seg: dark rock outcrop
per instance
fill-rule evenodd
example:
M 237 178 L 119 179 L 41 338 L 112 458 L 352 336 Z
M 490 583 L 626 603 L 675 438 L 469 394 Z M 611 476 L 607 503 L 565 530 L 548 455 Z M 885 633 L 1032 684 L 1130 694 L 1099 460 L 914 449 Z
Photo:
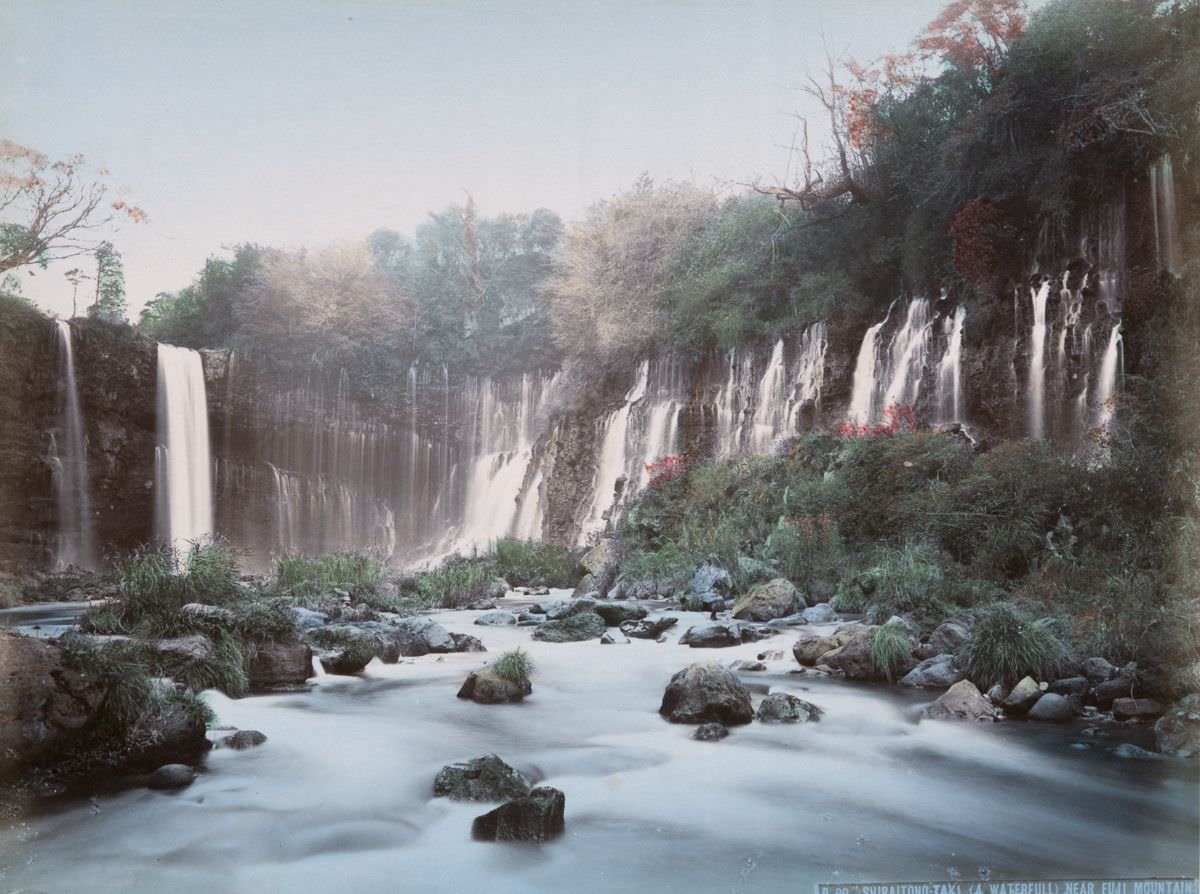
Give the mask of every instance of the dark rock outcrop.
M 1200 694 L 1191 694 L 1176 702 L 1156 723 L 1154 729 L 1157 748 L 1161 753 L 1185 758 L 1200 754 Z
M 249 664 L 249 680 L 251 689 L 257 691 L 302 686 L 312 674 L 312 651 L 307 644 L 296 642 L 268 642 L 257 645 Z
M 620 630 L 629 637 L 645 639 L 655 639 L 677 623 L 677 618 L 668 616 L 647 620 L 625 622 L 620 625 Z
M 195 773 L 191 767 L 185 764 L 173 763 L 158 767 L 148 778 L 147 782 L 148 788 L 160 790 L 177 790 L 191 785 L 195 778 Z
M 741 625 L 736 623 L 716 622 L 712 622 L 693 626 L 688 629 L 678 642 L 694 648 L 719 648 L 739 645 L 743 643 Z
M 532 693 L 532 684 L 527 680 L 516 682 L 500 676 L 489 666 L 468 675 L 457 694 L 458 698 L 467 699 L 483 704 L 518 703 Z
M 625 623 L 638 621 L 645 618 L 647 614 L 647 609 L 636 605 L 607 603 L 598 603 L 594 608 L 595 613 L 601 616 L 608 626 L 620 626 Z
M 823 713 L 820 708 L 789 693 L 770 693 L 760 704 L 756 714 L 757 719 L 761 722 L 793 723 L 819 720 Z
M 724 724 L 713 722 L 702 724 L 696 728 L 692 738 L 701 741 L 718 741 L 728 736 L 730 731 Z
M 542 641 L 559 643 L 584 641 L 598 638 L 605 633 L 607 626 L 603 618 L 592 611 L 586 611 L 553 620 L 549 620 L 534 629 L 532 637 Z
M 258 730 L 240 730 L 235 733 L 221 739 L 221 745 L 236 750 L 246 750 L 261 745 L 267 741 L 267 736 Z

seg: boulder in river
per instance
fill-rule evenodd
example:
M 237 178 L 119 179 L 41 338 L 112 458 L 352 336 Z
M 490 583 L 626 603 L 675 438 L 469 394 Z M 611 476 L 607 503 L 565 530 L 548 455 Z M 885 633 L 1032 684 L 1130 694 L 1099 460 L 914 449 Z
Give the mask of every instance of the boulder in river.
M 755 586 L 737 600 L 734 606 L 734 617 L 741 620 L 764 622 L 790 615 L 806 608 L 804 600 L 792 583 L 784 578 L 777 578 Z
M 250 687 L 254 691 L 300 686 L 312 675 L 312 651 L 308 645 L 298 642 L 269 642 L 257 644 L 250 660 L 248 672 Z
M 195 778 L 195 773 L 192 767 L 184 764 L 172 763 L 158 767 L 148 778 L 147 783 L 149 788 L 160 790 L 177 790 L 191 785 Z
M 587 611 L 553 620 L 549 620 L 534 629 L 532 637 L 541 641 L 558 643 L 583 641 L 595 639 L 604 634 L 607 628 L 605 621 L 593 611 Z
M 591 579 L 592 588 L 601 594 L 607 594 L 614 584 L 619 570 L 621 554 L 620 543 L 616 538 L 608 537 L 600 540 L 580 558 L 580 564 Z
M 475 619 L 474 624 L 481 626 L 515 626 L 518 621 L 517 615 L 508 611 L 492 611 L 481 615 Z
M 820 656 L 820 663 L 843 673 L 847 679 L 868 680 L 886 680 L 886 674 L 876 666 L 871 648 L 877 627 L 863 626 L 837 632 L 839 636 L 845 635 L 844 643 L 832 651 Z M 909 657 L 893 672 L 897 675 L 905 675 L 916 663 Z
M 947 621 L 935 628 L 929 636 L 927 641 L 918 647 L 918 655 L 923 658 L 927 658 L 942 654 L 958 655 L 965 647 L 969 641 L 970 635 L 968 628 L 963 623 L 952 621 Z
M 432 653 L 475 652 L 487 651 L 477 638 L 464 634 L 453 634 L 441 625 L 427 618 L 414 617 L 401 619 L 392 624 L 372 632 L 395 645 L 402 657 L 417 657 Z
M 682 608 L 687 611 L 710 612 L 724 611 L 726 607 L 726 599 L 719 594 L 710 591 L 703 593 L 688 593 L 680 598 Z
M 1072 697 L 1048 692 L 1040 697 L 1027 712 L 1030 720 L 1045 722 L 1063 722 L 1071 720 L 1074 716 Z
M 636 605 L 611 603 L 597 603 L 594 608 L 595 613 L 601 616 L 608 626 L 619 626 L 624 623 L 641 620 L 647 616 L 647 609 Z
M 492 752 L 477 758 L 443 767 L 434 779 L 433 790 L 434 797 L 447 797 L 452 800 L 465 801 L 500 801 L 523 797 L 529 794 L 532 787 L 531 781 Z
M 472 839 L 483 841 L 544 842 L 562 833 L 564 828 L 565 796 L 560 790 L 550 787 L 537 787 L 525 796 L 517 798 L 475 819 L 472 826 Z
M 197 714 L 179 701 L 166 700 L 156 702 L 142 714 L 126 737 L 127 747 L 123 762 L 133 769 L 148 770 L 170 763 L 197 763 L 213 746 L 207 737 L 205 724 Z
M 665 691 L 659 713 L 674 723 L 693 723 L 716 722 L 732 725 L 749 723 L 753 718 L 753 709 L 749 692 L 734 672 L 715 663 L 695 663 L 673 675 Z
M 1145 698 L 1120 698 L 1113 701 L 1112 710 L 1114 718 L 1118 720 L 1128 720 L 1132 719 L 1143 720 L 1157 718 L 1165 712 L 1165 706 L 1153 699 Z
M 768 694 L 760 704 L 756 714 L 757 718 L 760 722 L 793 723 L 819 720 L 823 712 L 820 708 L 789 693 L 776 692 Z
M 261 745 L 267 741 L 267 736 L 258 730 L 240 730 L 233 734 L 225 737 L 221 741 L 221 745 L 236 750 L 245 750 Z
M 619 632 L 615 633 L 610 630 L 604 633 L 600 638 L 600 644 L 628 644 L 632 641 L 626 636 Z
M 837 622 L 838 618 L 835 610 L 827 603 L 817 603 L 819 604 L 803 609 L 802 615 L 806 623 L 811 624 L 825 624 Z
M 1120 669 L 1114 677 L 1095 684 L 1090 693 L 1090 701 L 1098 707 L 1104 709 L 1110 708 L 1116 700 L 1123 698 L 1135 698 L 1138 694 L 1136 671 L 1136 665 L 1130 664 Z
M 679 640 L 680 644 L 684 644 L 694 648 L 718 648 L 736 646 L 743 642 L 741 625 L 735 622 L 710 622 L 690 627 Z
M 647 639 L 655 639 L 677 623 L 678 619 L 674 617 L 666 616 L 648 620 L 628 621 L 620 624 L 620 630 L 629 637 Z
M 900 685 L 918 688 L 948 688 L 964 678 L 965 674 L 958 665 L 954 655 L 942 654 L 927 659 L 921 662 L 899 681 Z
M 1027 713 L 1042 695 L 1042 691 L 1032 677 L 1026 676 L 1016 684 L 1003 701 L 1002 705 L 1007 713 L 1018 715 Z
M 826 654 L 836 649 L 844 642 L 844 638 L 840 638 L 836 636 L 822 636 L 810 635 L 797 640 L 793 647 L 793 655 L 802 666 L 814 666 Z
M 1200 694 L 1191 694 L 1177 701 L 1156 723 L 1154 729 L 1158 749 L 1161 753 L 1185 758 L 1200 754 Z
M 480 670 L 470 673 L 457 694 L 457 698 L 468 699 L 480 704 L 498 704 L 519 702 L 532 692 L 532 684 L 527 680 L 517 682 L 498 675 L 490 665 Z
M 992 721 L 996 719 L 995 710 L 990 701 L 968 680 L 962 680 L 955 684 L 924 711 L 923 716 L 929 719 L 940 720 Z
M 1090 684 L 1086 677 L 1081 676 L 1065 678 L 1052 682 L 1048 689 L 1048 693 L 1069 696 L 1082 696 L 1086 694 Z

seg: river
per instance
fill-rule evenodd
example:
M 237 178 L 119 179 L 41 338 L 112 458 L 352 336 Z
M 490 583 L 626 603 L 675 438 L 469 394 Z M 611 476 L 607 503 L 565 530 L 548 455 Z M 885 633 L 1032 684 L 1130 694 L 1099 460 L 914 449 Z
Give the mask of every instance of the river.
M 1187 876 L 1197 871 L 1198 762 L 1121 760 L 1107 750 L 1115 742 L 1083 735 L 1083 724 L 1049 726 L 1017 721 L 986 726 L 916 721 L 920 710 L 934 695 L 797 674 L 790 652 L 794 632 L 728 650 L 696 650 L 675 644 L 679 631 L 707 616 L 682 612 L 670 642 L 548 644 L 530 640 L 529 629 L 472 626 L 476 611 L 435 615 L 447 628 L 481 637 L 492 655 L 520 644 L 536 661 L 533 695 L 520 705 L 482 706 L 454 697 L 464 677 L 488 657 L 476 654 L 431 655 L 388 666 L 373 662 L 360 677 L 321 677 L 308 692 L 235 699 L 206 694 L 223 724 L 265 732 L 269 742 L 250 751 L 214 750 L 194 785 L 173 795 L 136 788 L 53 804 L 0 840 L 0 891 L 41 890 L 56 894 L 334 892 L 688 892 L 809 891 L 815 881 Z M 721 743 L 694 742 L 691 727 L 667 724 L 656 712 L 670 674 L 693 661 L 749 658 L 773 648 L 786 654 L 766 672 L 742 674 L 759 699 L 766 688 L 793 692 L 825 709 L 820 723 L 739 726 Z M 431 798 L 432 779 L 444 764 L 492 752 L 566 795 L 566 833 L 543 846 L 473 842 L 470 820 L 491 807 Z

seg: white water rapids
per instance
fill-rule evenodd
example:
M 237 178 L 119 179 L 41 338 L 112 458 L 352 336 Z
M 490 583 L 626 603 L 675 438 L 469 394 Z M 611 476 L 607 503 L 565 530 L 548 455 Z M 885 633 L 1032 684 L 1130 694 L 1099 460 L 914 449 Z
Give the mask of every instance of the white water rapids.
M 448 628 L 481 636 L 490 654 L 430 655 L 389 667 L 372 662 L 361 678 L 323 676 L 310 692 L 239 699 L 207 695 L 223 722 L 265 732 L 268 742 L 250 751 L 215 750 L 196 784 L 174 795 L 138 789 L 72 802 L 33 820 L 0 847 L 6 890 L 33 888 L 67 894 L 168 891 L 178 894 L 393 892 L 722 892 L 807 891 L 813 882 L 946 879 L 1187 875 L 1195 869 L 1197 764 L 1183 761 L 1125 762 L 1108 753 L 1111 742 L 1081 736 L 1079 726 L 1014 721 L 992 726 L 915 721 L 920 707 L 934 695 L 795 675 L 791 631 L 761 643 L 726 649 L 691 649 L 674 643 L 681 631 L 706 616 L 685 612 L 666 645 L 638 639 L 627 645 L 532 642 L 527 629 L 471 626 L 476 612 L 437 615 Z M 786 652 L 766 673 L 743 673 L 757 703 L 765 689 L 793 692 L 825 709 L 820 723 L 741 726 L 717 744 L 692 741 L 693 727 L 666 723 L 656 712 L 670 674 L 696 660 L 727 662 L 773 649 Z M 566 794 L 566 834 L 542 846 L 476 843 L 470 839 L 471 820 L 491 807 L 431 798 L 431 782 L 442 765 L 491 752 Z M 528 650 L 536 662 L 533 695 L 520 705 L 481 706 L 454 697 L 467 672 L 516 644 Z

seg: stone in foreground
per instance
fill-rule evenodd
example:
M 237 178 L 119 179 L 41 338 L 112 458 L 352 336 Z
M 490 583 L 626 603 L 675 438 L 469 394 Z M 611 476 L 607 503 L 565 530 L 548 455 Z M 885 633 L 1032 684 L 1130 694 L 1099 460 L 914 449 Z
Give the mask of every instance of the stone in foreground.
M 760 704 L 756 715 L 759 722 L 778 723 L 793 723 L 819 720 L 823 713 L 820 708 L 789 693 L 770 693 Z
M 467 801 L 500 801 L 525 797 L 530 793 L 533 784 L 523 775 L 494 754 L 489 753 L 480 757 L 443 767 L 436 776 L 433 785 L 434 797 L 447 797 L 452 800 Z
M 1071 720 L 1074 714 L 1071 697 L 1054 693 L 1047 693 L 1042 695 L 1028 712 L 1029 719 L 1044 722 L 1065 722 Z
M 147 782 L 149 788 L 160 790 L 174 790 L 183 788 L 191 785 L 195 778 L 195 773 L 189 765 L 175 763 L 163 765 L 156 769 L 150 776 Z
M 720 723 L 711 722 L 703 724 L 697 727 L 693 735 L 693 738 L 700 741 L 718 741 L 728 736 L 729 732 L 728 728 Z
M 658 712 L 674 723 L 694 723 L 717 722 L 729 725 L 750 723 L 753 718 L 753 710 L 749 693 L 735 673 L 714 663 L 696 663 L 678 672 L 670 679 Z
M 482 841 L 543 842 L 561 834 L 564 828 L 565 794 L 559 790 L 551 787 L 537 787 L 526 796 L 515 799 L 475 819 L 472 826 L 472 839 Z
M 995 708 L 974 684 L 967 680 L 962 680 L 954 685 L 925 710 L 924 717 L 937 720 L 964 720 L 976 722 L 995 721 Z
M 480 704 L 498 704 L 519 702 L 533 691 L 529 680 L 518 683 L 499 676 L 491 667 L 486 667 L 478 671 L 470 673 L 457 694 L 457 698 L 468 699 Z

